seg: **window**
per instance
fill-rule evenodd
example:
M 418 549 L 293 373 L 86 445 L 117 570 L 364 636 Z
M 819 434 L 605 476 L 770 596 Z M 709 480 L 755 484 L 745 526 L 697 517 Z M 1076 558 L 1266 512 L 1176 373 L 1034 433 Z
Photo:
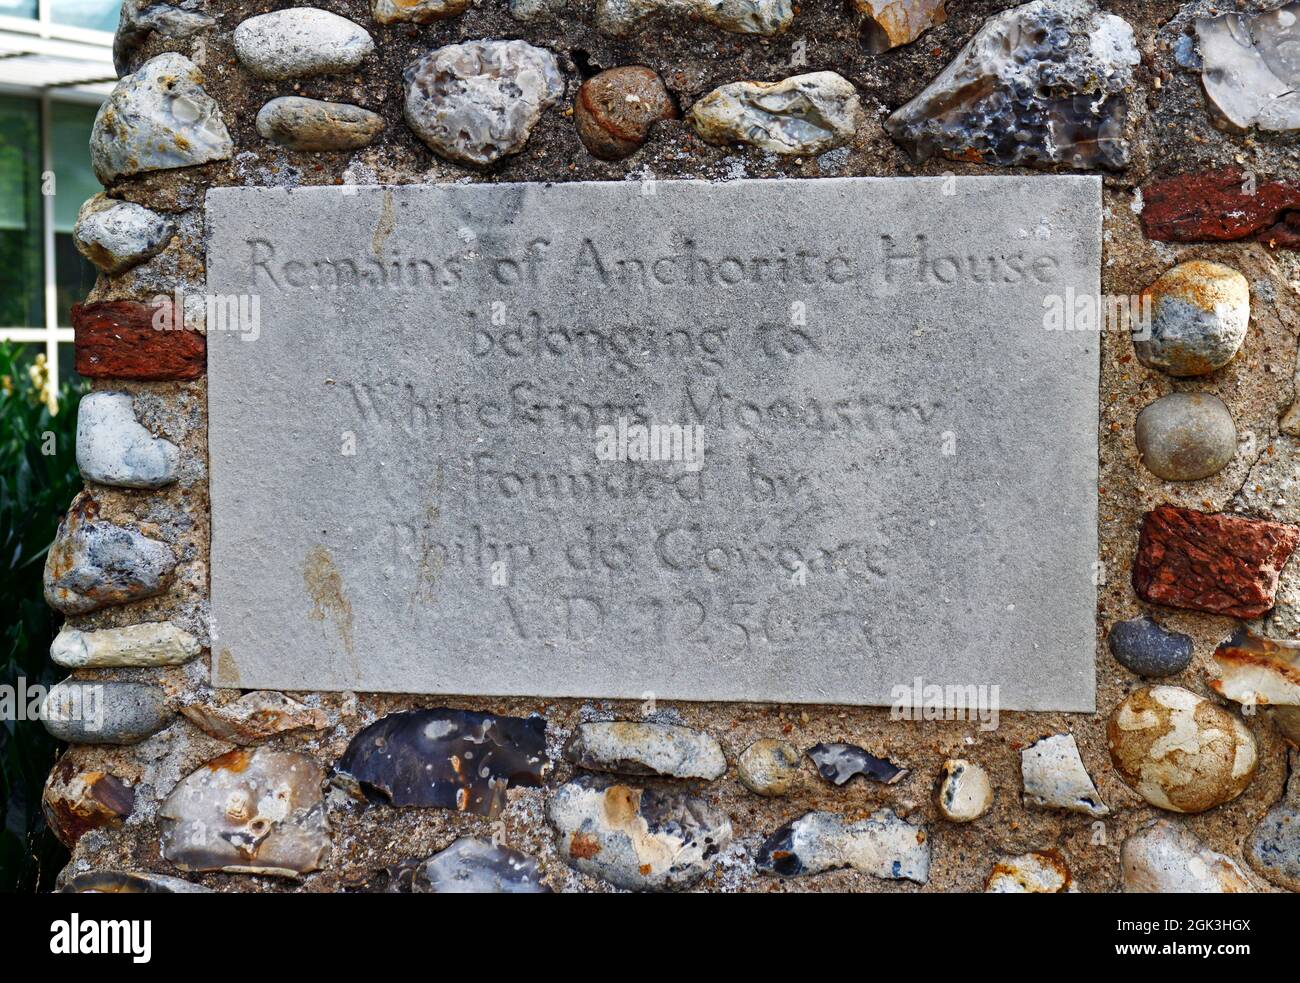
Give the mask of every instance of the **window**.
M 70 314 L 72 305 L 83 300 L 94 284 L 97 271 L 74 247 L 72 233 L 81 203 L 101 190 L 91 168 L 88 145 L 97 105 L 0 95 L 0 339 L 43 343 L 47 361 L 62 379 L 67 377 L 70 366 L 67 343 L 72 341 Z
M 110 53 L 121 0 L 0 0 L 0 179 L 0 339 L 28 345 L 23 358 L 34 358 L 42 349 L 51 371 L 66 379 L 71 372 L 71 308 L 92 290 L 98 272 L 74 247 L 72 235 L 80 205 L 101 190 L 90 165 L 89 140 L 95 115 L 115 79 Z
M 79 209 L 86 200 L 102 190 L 92 171 L 88 147 L 97 107 L 69 103 L 51 102 L 50 107 L 50 165 L 54 175 L 56 192 L 53 203 L 54 269 L 56 325 L 69 326 L 71 305 L 81 302 L 94 286 L 97 271 L 74 247 L 72 234 Z
M 0 328 L 44 326 L 42 213 L 40 189 L 41 128 L 38 100 L 0 97 Z
M 38 15 L 38 9 L 37 0 L 0 0 L 0 16 L 28 19 L 36 19 Z
M 36 21 L 42 25 L 55 28 L 51 35 L 66 34 L 57 28 L 70 28 L 82 31 L 113 32 L 117 25 L 121 0 L 0 0 L 0 18 Z
M 55 24 L 109 32 L 114 31 L 117 25 L 120 0 L 45 0 L 49 10 L 49 20 Z M 7 0 L 0 0 L 1 4 Z

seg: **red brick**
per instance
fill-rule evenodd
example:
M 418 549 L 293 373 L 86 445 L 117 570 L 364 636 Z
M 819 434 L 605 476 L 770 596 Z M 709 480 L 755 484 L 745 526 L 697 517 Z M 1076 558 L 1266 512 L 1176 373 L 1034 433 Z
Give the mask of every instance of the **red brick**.
M 1143 188 L 1142 226 L 1147 237 L 1154 240 L 1184 242 L 1229 241 L 1256 238 L 1274 247 L 1300 248 L 1300 184 L 1257 179 L 1254 195 L 1244 189 L 1246 177 L 1239 169 L 1229 169 L 1181 175 Z
M 206 366 L 205 335 L 189 330 L 161 330 L 155 326 L 155 313 L 161 313 L 159 324 L 173 324 L 171 301 L 164 301 L 157 305 L 135 301 L 108 301 L 78 305 L 72 307 L 72 320 L 75 331 L 75 365 L 77 372 L 86 377 L 149 381 L 197 379 L 204 374 Z
M 1141 599 L 1157 604 L 1243 618 L 1257 617 L 1273 607 L 1279 572 L 1300 541 L 1300 527 L 1168 506 L 1161 506 L 1147 513 L 1143 520 L 1133 572 L 1133 585 Z

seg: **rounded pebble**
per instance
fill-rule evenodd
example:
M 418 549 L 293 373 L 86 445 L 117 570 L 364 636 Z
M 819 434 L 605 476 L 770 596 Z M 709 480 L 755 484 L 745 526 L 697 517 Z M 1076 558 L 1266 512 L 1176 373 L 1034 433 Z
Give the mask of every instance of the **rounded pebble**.
M 677 109 L 660 78 L 652 69 L 642 66 L 622 66 L 602 72 L 586 80 L 579 89 L 574 108 L 575 125 L 582 143 L 593 156 L 606 160 L 617 160 L 629 156 L 642 146 L 657 121 L 677 118 Z
M 1237 432 L 1230 412 L 1221 399 L 1212 394 L 1175 392 L 1157 399 L 1139 412 L 1135 426 L 1135 442 L 1143 464 L 1151 472 L 1162 479 L 1181 481 L 1201 479 L 1216 474 L 1232 460 L 1236 452 Z
M 978 765 L 964 759 L 948 759 L 943 766 L 943 774 L 937 798 L 937 805 L 942 815 L 950 821 L 959 823 L 972 822 L 987 813 L 992 804 L 993 794 L 992 785 L 987 771 Z
M 1226 710 L 1187 690 L 1169 685 L 1142 688 L 1129 695 L 1113 712 L 1108 723 L 1108 742 L 1112 762 L 1123 781 L 1152 805 L 1175 812 L 1199 813 L 1237 797 L 1248 786 L 1258 764 L 1254 738 L 1242 722 Z
M 1108 647 L 1115 660 L 1126 669 L 1140 676 L 1152 678 L 1169 676 L 1182 672 L 1190 663 L 1194 651 L 1191 636 L 1166 630 L 1148 616 L 1144 615 L 1136 618 L 1114 623 L 1108 637 Z
M 384 122 L 380 115 L 354 105 L 289 96 L 274 99 L 263 105 L 256 118 L 256 127 L 260 136 L 291 149 L 301 151 L 342 151 L 359 149 L 369 144 L 382 130 Z
M 740 780 L 748 789 L 762 796 L 773 797 L 785 796 L 791 789 L 799 773 L 799 752 L 790 744 L 779 739 L 765 738 L 754 742 L 742 753 L 737 761 L 737 769 Z
M 1225 265 L 1201 260 L 1194 260 L 1179 265 L 1162 275 L 1143 292 L 1144 304 L 1149 297 L 1151 308 L 1149 337 L 1134 336 L 1135 353 L 1148 366 L 1174 376 L 1196 376 L 1206 374 L 1224 366 L 1235 356 L 1245 338 L 1249 321 L 1249 284 L 1241 273 Z
M 327 11 L 310 7 L 295 7 L 251 17 L 238 24 L 233 35 L 235 52 L 241 65 L 257 77 L 269 80 L 285 80 L 340 73 L 352 70 L 374 51 L 374 41 L 364 29 L 348 19 Z
M 105 682 L 69 679 L 51 688 L 42 705 L 42 719 L 47 731 L 57 739 L 75 744 L 104 744 L 121 745 L 137 743 L 161 729 L 173 716 L 166 706 L 166 698 L 162 688 L 148 684 L 120 681 Z

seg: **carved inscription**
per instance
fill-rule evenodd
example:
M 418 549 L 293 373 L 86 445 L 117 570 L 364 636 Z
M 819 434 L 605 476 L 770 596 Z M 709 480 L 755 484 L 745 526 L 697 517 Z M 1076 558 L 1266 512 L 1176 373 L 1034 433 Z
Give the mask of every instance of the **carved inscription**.
M 1090 178 L 959 179 L 955 196 L 928 181 L 661 182 L 646 196 L 634 184 L 222 190 L 209 195 L 211 291 L 259 297 L 262 323 L 255 339 L 232 333 L 209 339 L 213 520 L 213 648 L 230 651 L 240 687 L 878 703 L 919 676 L 938 684 L 1001 685 L 1003 707 L 1083 709 L 1091 705 L 1097 336 L 1046 332 L 1041 321 L 1044 297 L 1097 290 L 1099 188 Z M 308 558 L 328 554 L 348 613 L 348 638 L 312 611 Z M 1006 216 L 988 204 L 1000 196 L 1013 203 Z

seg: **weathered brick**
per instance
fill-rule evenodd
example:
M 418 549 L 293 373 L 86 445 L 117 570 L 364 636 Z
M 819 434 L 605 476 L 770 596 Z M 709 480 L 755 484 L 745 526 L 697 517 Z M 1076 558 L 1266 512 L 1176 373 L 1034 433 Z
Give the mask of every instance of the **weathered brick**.
M 1256 180 L 1253 190 L 1246 184 L 1246 175 L 1236 169 L 1227 169 L 1187 174 L 1154 183 L 1143 189 L 1142 226 L 1147 237 L 1154 240 L 1182 242 L 1230 241 L 1255 238 L 1273 247 L 1300 248 L 1300 185 L 1281 181 Z
M 155 326 L 155 313 L 162 312 L 160 323 L 174 324 L 171 301 L 164 301 L 157 305 L 136 301 L 106 301 L 76 305 L 72 308 L 72 320 L 75 331 L 75 364 L 77 372 L 86 377 L 127 379 L 144 381 L 193 380 L 203 375 L 206 367 L 206 337 L 199 332 L 181 329 L 161 330 Z
M 1273 606 L 1279 572 L 1300 541 L 1300 527 L 1169 506 L 1161 506 L 1147 513 L 1143 520 L 1133 572 L 1133 585 L 1141 599 L 1158 604 L 1244 618 L 1258 617 Z

